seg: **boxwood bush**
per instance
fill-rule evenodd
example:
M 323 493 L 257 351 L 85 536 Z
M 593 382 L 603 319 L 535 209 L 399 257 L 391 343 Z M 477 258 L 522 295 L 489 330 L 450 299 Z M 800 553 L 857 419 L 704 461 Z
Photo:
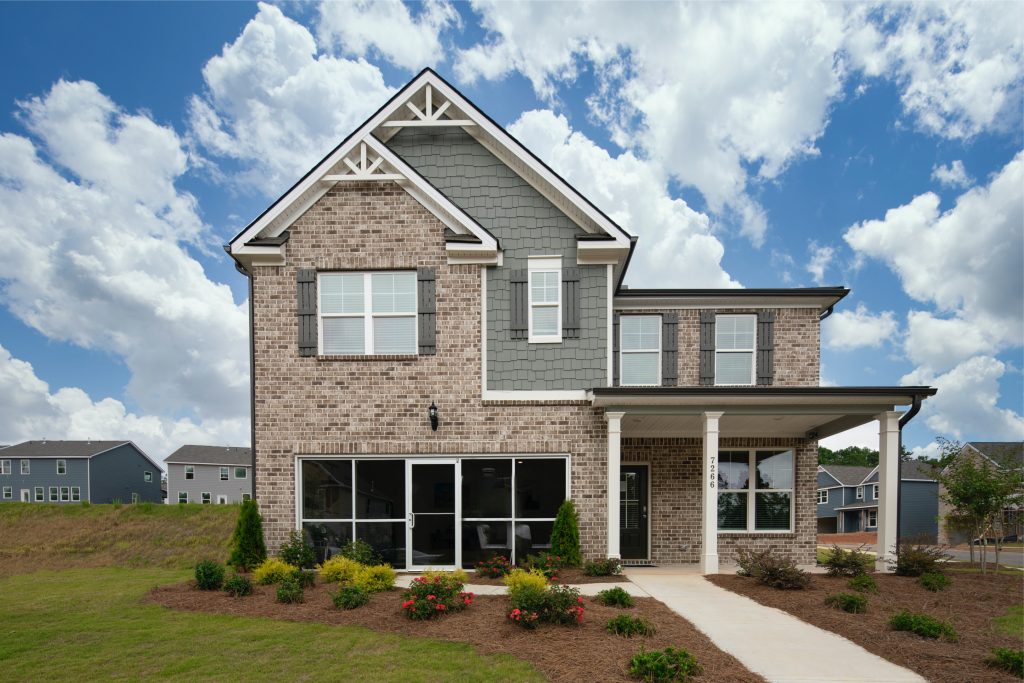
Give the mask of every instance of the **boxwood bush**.
M 920 576 L 918 581 L 921 586 L 932 592 L 938 592 L 946 589 L 952 584 L 952 580 L 947 576 L 940 572 L 926 572 Z
M 217 562 L 210 560 L 203 560 L 196 565 L 195 570 L 195 576 L 197 587 L 201 590 L 219 590 L 223 584 L 225 573 L 225 569 L 223 565 Z
M 994 648 L 991 652 L 990 656 L 986 661 L 990 666 L 1001 669 L 1024 679 L 1024 650 L 1016 650 L 1008 648 Z
M 922 637 L 933 639 L 945 638 L 950 641 L 956 641 L 958 637 L 954 628 L 949 624 L 926 614 L 912 613 L 905 609 L 891 617 L 889 624 L 894 630 L 911 632 Z
M 613 587 L 613 588 L 602 590 L 596 596 L 597 601 L 606 606 L 613 606 L 626 608 L 630 608 L 634 606 L 634 601 L 631 595 L 621 587 Z
M 654 682 L 671 681 L 687 681 L 701 673 L 701 668 L 692 655 L 685 650 L 669 647 L 659 651 L 648 651 L 642 650 L 631 658 L 629 666 L 629 673 L 632 677 Z
M 253 585 L 251 580 L 247 577 L 236 574 L 225 580 L 223 587 L 228 594 L 233 597 L 241 597 L 253 594 Z
M 850 579 L 847 584 L 849 588 L 864 593 L 878 593 L 878 588 L 875 579 L 869 574 L 861 574 Z
M 856 614 L 866 612 L 867 604 L 867 599 L 864 595 L 857 593 L 837 593 L 839 594 L 830 595 L 825 598 L 825 604 L 830 607 L 843 610 L 843 611 Z
M 648 621 L 638 617 L 632 617 L 626 614 L 620 614 L 606 622 L 606 630 L 610 633 L 630 638 L 636 635 L 647 636 L 655 634 L 655 627 Z
M 290 576 L 281 582 L 276 591 L 276 600 L 280 603 L 300 603 L 304 601 L 304 592 L 302 584 L 294 576 Z
M 349 610 L 354 609 L 366 604 L 370 598 L 370 594 L 366 591 L 360 588 L 353 586 L 343 586 L 337 593 L 332 595 L 332 602 L 336 608 Z

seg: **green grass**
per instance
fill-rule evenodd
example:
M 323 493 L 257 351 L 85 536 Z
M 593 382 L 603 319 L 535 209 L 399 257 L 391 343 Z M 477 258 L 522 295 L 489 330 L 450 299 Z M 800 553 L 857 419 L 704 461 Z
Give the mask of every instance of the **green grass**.
M 508 656 L 480 656 L 468 645 L 385 634 L 359 628 L 172 611 L 156 605 L 140 603 L 146 592 L 155 585 L 184 580 L 188 575 L 180 570 L 103 568 L 22 574 L 0 579 L 0 665 L 5 680 L 133 680 L 155 678 L 171 680 L 266 680 L 483 681 L 498 680 L 539 681 L 544 679 L 528 664 Z
M 832 553 L 831 548 L 817 547 L 816 550 L 816 561 L 818 565 L 823 564 L 831 558 Z M 870 566 L 866 566 L 867 571 L 871 571 L 875 568 L 873 563 L 876 554 L 873 550 L 865 549 L 860 551 L 870 556 L 871 560 Z
M 1000 632 L 1008 636 L 1019 638 L 1024 640 L 1024 612 L 1024 605 L 1015 605 L 1010 607 L 1005 615 L 993 619 L 993 623 Z

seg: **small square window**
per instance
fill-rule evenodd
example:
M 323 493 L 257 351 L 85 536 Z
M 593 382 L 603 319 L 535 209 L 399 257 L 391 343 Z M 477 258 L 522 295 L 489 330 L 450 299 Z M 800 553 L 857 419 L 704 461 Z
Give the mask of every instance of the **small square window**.
M 188 493 L 185 491 L 178 491 L 178 502 L 182 504 L 188 503 Z
M 817 504 L 828 504 L 828 489 L 819 489 L 817 492 Z
M 22 459 L 20 463 L 20 473 L 23 475 L 30 475 L 30 460 L 26 459 Z
M 218 495 L 217 498 L 217 503 L 220 504 L 227 504 L 227 496 L 225 495 Z
M 45 496 L 44 487 L 38 486 L 34 488 L 34 497 L 36 502 L 45 502 Z
M 242 495 L 242 499 L 243 501 L 247 501 L 251 500 L 251 495 L 247 493 L 243 493 Z
M 13 490 L 11 486 L 3 486 L 3 499 L 9 500 L 13 498 Z
M 66 475 L 67 471 L 67 464 L 66 460 L 62 459 L 58 459 L 56 462 L 56 471 L 58 475 Z
M 184 476 L 186 480 L 194 480 L 194 466 L 185 466 L 184 471 Z
M 212 504 L 212 497 L 210 492 L 201 492 L 201 498 L 202 504 Z
M 234 470 L 234 479 L 247 479 L 247 469 L 244 467 L 236 467 Z
M 144 474 L 144 482 L 147 483 L 151 483 L 153 479 L 153 473 L 150 471 L 145 471 Z
M 227 481 L 229 478 L 229 467 L 223 466 L 219 468 L 220 480 L 222 481 Z

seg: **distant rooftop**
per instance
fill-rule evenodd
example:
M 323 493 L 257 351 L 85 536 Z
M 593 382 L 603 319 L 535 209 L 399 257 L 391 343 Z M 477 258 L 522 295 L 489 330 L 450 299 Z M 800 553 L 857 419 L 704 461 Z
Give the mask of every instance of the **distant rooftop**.
M 42 440 L 28 441 L 10 446 L 3 449 L 4 457 L 18 457 L 22 458 L 43 457 L 54 457 L 58 458 L 71 457 L 90 457 L 119 446 L 130 442 L 126 440 L 112 441 L 85 440 L 79 441 Z
M 252 466 L 253 461 L 251 448 L 241 447 L 193 445 L 183 445 L 166 458 L 164 462 L 171 464 L 202 464 Z
M 847 486 L 854 486 L 858 485 L 866 478 L 873 468 L 869 467 L 836 465 L 820 465 L 821 468 L 833 477 L 838 480 L 840 484 Z

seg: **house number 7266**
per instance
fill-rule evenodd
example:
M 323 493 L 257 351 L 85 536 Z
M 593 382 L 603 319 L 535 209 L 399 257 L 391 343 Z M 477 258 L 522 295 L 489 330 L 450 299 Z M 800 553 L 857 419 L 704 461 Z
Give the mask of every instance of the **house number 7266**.
M 709 488 L 716 488 L 717 476 L 716 468 L 717 460 L 716 456 L 712 455 L 709 461 Z

